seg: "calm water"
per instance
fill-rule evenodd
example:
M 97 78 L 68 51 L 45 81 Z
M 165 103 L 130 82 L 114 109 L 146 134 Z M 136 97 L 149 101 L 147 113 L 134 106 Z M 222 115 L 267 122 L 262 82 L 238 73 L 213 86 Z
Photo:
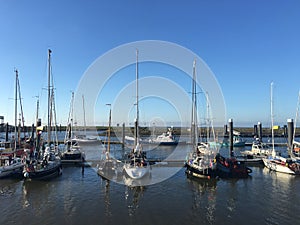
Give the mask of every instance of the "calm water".
M 177 168 L 178 172 L 168 179 L 156 184 L 142 187 L 130 187 L 110 181 L 105 180 L 98 176 L 94 169 L 68 166 L 63 168 L 63 175 L 50 181 L 26 181 L 14 179 L 0 179 L 0 224 L 6 225 L 13 224 L 117 224 L 244 224 L 298 224 L 300 220 L 299 208 L 300 200 L 300 177 L 270 172 L 262 167 L 252 167 L 253 172 L 250 178 L 244 179 L 222 179 L 215 181 L 196 180 L 187 178 L 184 172 L 184 168 Z M 162 157 L 166 154 L 172 154 L 172 149 L 165 148 L 149 151 L 149 155 Z M 121 156 L 121 151 L 115 146 L 114 153 Z M 186 146 L 178 146 L 182 151 L 186 151 Z M 90 145 L 86 150 L 93 149 Z M 223 148 L 224 153 L 228 150 Z

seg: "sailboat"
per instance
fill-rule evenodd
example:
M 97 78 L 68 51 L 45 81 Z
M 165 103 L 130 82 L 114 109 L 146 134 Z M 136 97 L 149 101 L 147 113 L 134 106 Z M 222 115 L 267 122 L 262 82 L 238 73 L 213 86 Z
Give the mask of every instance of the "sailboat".
M 136 52 L 136 111 L 135 132 L 135 138 L 134 147 L 132 151 L 128 157 L 129 157 L 129 162 L 125 163 L 124 168 L 125 171 L 128 176 L 133 179 L 139 179 L 145 176 L 150 170 L 150 165 L 146 157 L 146 152 L 143 152 L 142 146 L 139 140 L 139 108 L 138 87 L 138 49 Z
M 20 134 L 21 130 L 21 121 L 23 129 L 25 127 L 24 122 L 23 110 L 21 93 L 19 79 L 18 70 L 15 70 L 16 75 L 15 84 L 15 118 L 14 135 L 13 135 L 11 140 L 9 140 L 8 133 L 8 125 L 7 123 L 6 130 L 6 135 L 5 140 L 4 142 L 0 141 L 0 148 L 2 155 L 3 156 L 7 156 L 7 157 L 11 156 L 16 157 L 22 157 L 24 153 L 24 149 L 25 141 L 30 141 L 25 139 L 25 133 L 24 131 L 24 136 L 22 139 Z M 18 122 L 18 101 L 19 99 L 20 112 L 19 125 Z
M 83 113 L 83 119 L 84 123 L 83 125 L 84 129 L 84 133 L 83 134 L 81 133 L 76 132 L 76 133 L 72 139 L 72 140 L 77 142 L 79 145 L 82 144 L 94 144 L 101 143 L 101 141 L 98 137 L 94 136 L 88 136 L 87 134 L 86 123 L 85 108 L 85 104 L 84 95 L 82 95 L 82 99 Z
M 65 145 L 65 149 L 60 154 L 62 164 L 63 163 L 83 163 L 85 160 L 85 156 L 84 152 L 81 151 L 81 147 L 77 141 L 73 139 L 73 110 L 74 96 L 74 92 L 72 92 L 72 96 L 70 106 L 70 108 L 68 120 L 68 124 L 64 143 Z
M 214 160 L 216 153 L 215 149 L 213 149 L 206 143 L 202 142 L 198 145 L 198 134 L 197 111 L 197 102 L 196 95 L 197 97 L 196 84 L 196 61 L 194 61 L 193 66 L 193 72 L 192 95 L 192 115 L 191 132 L 191 136 L 192 152 L 188 154 L 185 162 L 186 172 L 189 175 L 193 176 L 193 177 L 210 179 L 216 176 L 216 165 Z
M 118 175 L 117 166 L 117 164 L 121 162 L 121 161 L 114 159 L 110 156 L 111 140 L 110 142 L 111 134 L 111 109 L 110 107 L 109 116 L 109 121 L 107 133 L 107 145 L 103 153 L 104 153 L 104 155 L 98 166 L 98 170 L 97 173 L 101 176 L 106 179 L 110 179 L 114 178 L 115 175 Z M 108 104 L 106 104 L 110 106 L 112 105 Z
M 4 149 L 0 149 L 0 178 L 6 177 L 19 173 L 21 174 L 24 166 L 24 164 L 20 157 L 16 157 L 17 143 L 17 105 L 18 89 L 20 93 L 20 91 L 18 75 L 18 71 L 16 70 L 15 69 L 16 75 L 16 81 L 15 100 L 15 130 L 14 147 L 14 151 L 12 151 L 9 155 L 7 151 L 3 157 L 3 151 L 5 151 L 5 147 Z
M 51 81 L 51 51 L 49 48 L 48 53 L 48 113 L 47 140 L 47 144 L 44 149 L 41 142 L 41 136 L 42 132 L 41 125 L 41 120 L 38 120 L 36 125 L 37 129 L 37 133 L 35 149 L 35 154 L 27 154 L 26 159 L 25 157 L 26 163 L 23 172 L 23 177 L 31 179 L 48 179 L 60 175 L 62 172 L 61 160 L 56 154 L 55 149 L 51 149 L 51 126 L 52 114 L 54 98 L 53 91 L 53 87 L 50 85 Z
M 268 156 L 267 158 L 263 158 L 263 160 L 265 167 L 273 171 L 290 174 L 295 175 L 300 175 L 300 165 L 290 158 L 287 158 L 277 155 L 274 146 L 274 125 L 273 106 L 273 82 L 271 82 L 271 120 L 272 140 L 272 155 Z

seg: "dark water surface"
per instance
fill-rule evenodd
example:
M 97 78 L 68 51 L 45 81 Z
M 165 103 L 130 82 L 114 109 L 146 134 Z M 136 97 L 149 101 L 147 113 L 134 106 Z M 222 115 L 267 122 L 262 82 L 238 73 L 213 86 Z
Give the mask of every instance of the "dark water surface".
M 299 224 L 300 218 L 299 208 L 300 202 L 300 177 L 270 172 L 262 167 L 252 167 L 253 172 L 250 178 L 244 179 L 225 179 L 206 181 L 187 178 L 184 172 L 184 168 L 178 168 L 178 172 L 168 179 L 156 184 L 142 187 L 130 187 L 110 181 L 105 180 L 98 176 L 94 169 L 89 167 L 84 168 L 69 166 L 63 168 L 63 175 L 49 181 L 26 181 L 15 179 L 0 179 L 0 225 L 19 224 L 81 224 L 180 224 Z

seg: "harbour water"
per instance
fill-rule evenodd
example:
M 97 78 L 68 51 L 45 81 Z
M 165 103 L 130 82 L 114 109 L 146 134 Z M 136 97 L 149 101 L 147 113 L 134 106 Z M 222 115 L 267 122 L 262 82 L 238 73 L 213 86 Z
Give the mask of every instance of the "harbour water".
M 251 167 L 252 173 L 249 178 L 242 179 L 197 180 L 186 177 L 184 168 L 178 167 L 176 173 L 167 179 L 155 184 L 144 186 L 131 187 L 101 178 L 92 167 L 64 166 L 62 176 L 48 181 L 25 181 L 17 179 L 0 179 L 0 224 L 8 225 L 13 224 L 108 224 L 231 224 L 298 224 L 300 220 L 299 208 L 300 202 L 300 177 L 272 172 L 263 167 Z M 153 157 L 171 153 L 172 150 L 165 147 L 148 153 Z M 186 145 L 178 145 L 179 150 L 186 151 Z M 85 146 L 86 151 L 93 150 L 94 146 Z M 115 146 L 113 150 L 118 156 L 119 148 Z M 225 155 L 228 149 L 221 149 Z M 177 148 L 173 146 L 168 148 Z M 234 149 L 238 151 L 243 149 Z

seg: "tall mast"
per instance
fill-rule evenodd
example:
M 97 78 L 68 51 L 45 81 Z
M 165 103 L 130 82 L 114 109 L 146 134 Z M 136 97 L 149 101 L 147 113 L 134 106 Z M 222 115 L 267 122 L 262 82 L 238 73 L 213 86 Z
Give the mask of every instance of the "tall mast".
M 47 138 L 48 145 L 50 148 L 51 136 L 51 120 L 50 115 L 51 117 L 50 113 L 51 105 L 52 100 L 51 102 L 51 91 L 50 87 L 51 81 L 51 52 L 52 52 L 49 48 L 48 51 L 48 121 L 47 128 L 48 140 Z
M 197 110 L 196 87 L 196 60 L 194 60 L 193 65 L 193 74 L 192 91 L 192 116 L 191 121 L 192 119 L 191 130 L 191 140 L 194 150 L 196 149 L 198 143 L 197 120 Z
M 39 97 L 37 96 L 36 112 L 36 138 L 37 136 L 36 141 L 36 149 L 38 153 L 39 150 L 39 140 L 40 136 L 39 132 L 38 127 L 42 125 L 39 124 Z
M 110 108 L 109 114 L 109 118 L 108 133 L 108 138 L 107 142 L 108 142 L 107 148 L 108 156 L 109 158 L 110 148 L 110 143 L 111 129 L 111 104 L 107 104 Z
M 55 106 L 55 101 L 54 90 L 53 86 L 54 88 L 53 78 L 52 81 L 52 87 L 51 102 L 51 120 L 50 124 L 52 125 L 52 120 L 53 118 L 53 122 L 55 130 L 55 137 L 54 135 L 55 141 L 55 145 L 58 145 L 57 129 L 56 111 Z
M 38 127 L 39 111 L 39 98 L 37 95 L 37 99 L 36 112 L 36 127 Z
M 25 125 L 24 116 L 22 104 L 21 90 L 20 87 L 19 79 L 17 77 L 17 87 L 18 93 L 19 97 L 18 95 L 20 106 L 21 115 L 20 113 L 22 125 L 22 127 L 24 130 L 24 138 L 25 136 Z
M 271 123 L 272 139 L 272 151 L 273 155 L 275 153 L 274 144 L 274 122 L 273 107 L 273 82 L 271 82 Z
M 85 108 L 84 95 L 82 95 L 83 110 L 84 122 L 84 134 L 86 137 L 86 123 L 85 112 Z
M 138 48 L 136 51 L 136 117 L 137 115 L 136 120 L 136 133 L 135 138 L 136 136 L 135 143 L 137 146 L 139 143 L 139 98 L 138 94 L 139 92 L 138 87 L 139 89 L 138 84 L 138 78 L 139 80 L 138 73 Z
M 73 120 L 74 114 L 74 93 L 72 90 L 71 108 L 70 117 L 71 127 L 70 134 L 70 138 L 73 138 L 73 133 L 74 119 Z
M 17 124 L 18 126 L 17 119 L 17 102 L 18 98 L 17 100 L 18 94 L 18 70 L 15 70 L 16 75 L 15 92 L 15 124 L 14 137 L 15 135 L 14 146 L 16 152 L 17 144 Z

